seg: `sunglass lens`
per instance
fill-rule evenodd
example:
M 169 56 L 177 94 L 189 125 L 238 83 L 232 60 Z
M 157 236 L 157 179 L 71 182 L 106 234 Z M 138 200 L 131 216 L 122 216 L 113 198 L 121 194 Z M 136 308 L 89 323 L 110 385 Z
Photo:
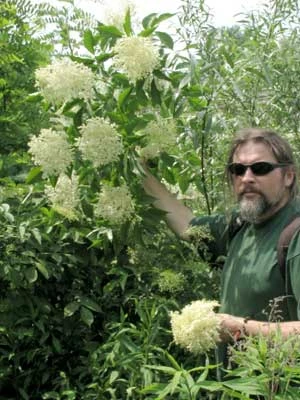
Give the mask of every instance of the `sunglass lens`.
M 265 175 L 272 171 L 274 169 L 273 165 L 267 162 L 259 162 L 252 164 L 250 167 L 252 171 L 255 175 Z
M 239 163 L 233 163 L 229 165 L 229 169 L 230 173 L 239 176 L 241 176 L 245 174 L 247 168 L 248 167 L 244 165 Z

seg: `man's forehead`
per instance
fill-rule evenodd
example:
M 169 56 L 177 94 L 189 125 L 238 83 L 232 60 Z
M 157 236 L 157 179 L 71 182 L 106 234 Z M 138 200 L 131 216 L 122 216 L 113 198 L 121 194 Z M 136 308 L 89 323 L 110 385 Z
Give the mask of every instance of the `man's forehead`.
M 240 154 L 255 154 L 253 153 L 261 154 L 265 154 L 266 156 L 270 156 L 275 157 L 271 148 L 267 143 L 262 142 L 258 142 L 251 140 L 247 141 L 239 144 L 236 148 L 234 152 L 234 156 L 238 156 Z

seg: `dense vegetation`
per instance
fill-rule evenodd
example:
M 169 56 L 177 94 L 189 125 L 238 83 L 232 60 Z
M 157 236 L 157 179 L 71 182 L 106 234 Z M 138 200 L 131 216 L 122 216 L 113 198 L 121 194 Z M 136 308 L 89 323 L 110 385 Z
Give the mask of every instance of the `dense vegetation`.
M 198 213 L 226 212 L 230 202 L 224 183 L 224 168 L 227 145 L 236 129 L 251 126 L 268 127 L 282 132 L 292 143 L 298 156 L 300 149 L 299 9 L 297 0 L 272 0 L 267 2 L 260 12 L 242 16 L 239 25 L 219 28 L 212 26 L 203 0 L 184 0 L 177 16 L 150 14 L 138 24 L 133 19 L 130 7 L 114 25 L 97 21 L 75 6 L 73 0 L 63 1 L 60 11 L 49 4 L 37 6 L 26 0 L 10 0 L 0 4 L 0 127 L 1 131 L 0 194 L 1 259 L 0 264 L 0 399 L 182 399 L 247 398 L 251 395 L 260 395 L 265 399 L 297 399 L 297 391 L 291 383 L 299 378 L 299 344 L 293 338 L 283 344 L 279 334 L 271 340 L 260 338 L 247 342 L 247 352 L 234 348 L 234 367 L 224 382 L 217 381 L 219 374 L 213 352 L 200 357 L 189 353 L 174 345 L 170 328 L 169 313 L 196 299 L 215 299 L 218 295 L 218 270 L 209 268 L 209 257 L 201 240 L 207 233 L 198 231 L 198 243 L 185 243 L 170 232 L 163 223 L 163 213 L 153 208 L 141 185 L 143 171 L 139 160 L 141 156 L 150 158 L 151 170 L 175 193 Z M 148 48 L 147 57 L 138 59 L 131 67 L 128 59 L 123 60 L 122 49 L 134 59 L 137 43 Z M 171 35 L 162 28 L 170 19 L 176 20 L 177 32 Z M 102 145 L 94 136 L 94 127 L 103 130 Z M 126 38 L 139 40 L 126 42 Z

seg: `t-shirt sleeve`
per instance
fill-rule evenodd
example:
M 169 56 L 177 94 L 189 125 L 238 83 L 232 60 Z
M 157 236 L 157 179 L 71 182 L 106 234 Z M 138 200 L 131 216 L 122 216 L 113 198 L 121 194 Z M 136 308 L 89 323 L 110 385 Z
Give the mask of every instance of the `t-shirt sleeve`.
M 287 271 L 288 283 L 290 287 L 292 294 L 295 298 L 297 305 L 297 316 L 300 321 L 300 232 L 297 232 L 290 243 L 287 258 Z
M 198 227 L 203 229 L 203 241 L 207 248 L 210 255 L 210 262 L 216 262 L 221 258 L 226 256 L 227 252 L 228 242 L 228 222 L 224 215 L 215 215 L 211 216 L 201 216 L 193 218 L 190 223 L 191 231 L 195 230 L 196 233 Z M 199 251 L 201 255 L 201 246 L 199 246 Z M 191 235 L 193 239 L 193 231 Z

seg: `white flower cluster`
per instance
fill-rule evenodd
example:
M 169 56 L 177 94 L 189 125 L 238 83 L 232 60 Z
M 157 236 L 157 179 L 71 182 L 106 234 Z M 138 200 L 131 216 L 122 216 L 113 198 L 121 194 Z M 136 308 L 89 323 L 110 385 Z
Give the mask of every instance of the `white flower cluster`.
M 92 162 L 96 168 L 117 160 L 123 149 L 118 133 L 114 127 L 103 119 L 104 118 L 96 117 L 88 120 L 85 125 L 80 127 L 81 135 L 77 142 L 83 158 Z
M 134 203 L 130 192 L 127 186 L 123 185 L 118 187 L 112 187 L 105 185 L 102 190 L 99 196 L 98 202 L 94 210 L 96 216 L 100 216 L 112 224 L 120 224 L 124 222 L 130 218 L 134 211 Z
M 175 343 L 185 348 L 194 353 L 198 353 L 199 354 L 204 353 L 211 349 L 216 347 L 216 344 L 219 340 L 219 335 L 220 321 L 217 315 L 213 310 L 219 304 L 215 301 L 197 300 L 184 307 L 179 314 L 179 311 L 171 312 L 171 323 L 172 331 Z
M 125 20 L 125 16 L 128 10 L 129 10 L 131 18 L 131 23 L 136 24 L 138 20 L 137 15 L 137 5 L 133 1 L 125 0 L 120 0 L 112 2 L 108 0 L 105 3 L 103 15 L 104 13 L 104 20 L 105 24 L 114 26 L 118 28 L 121 32 L 124 30 L 123 25 Z
M 41 129 L 40 135 L 32 137 L 28 143 L 29 149 L 29 153 L 31 153 L 34 163 L 42 167 L 44 176 L 56 175 L 65 172 L 72 162 L 73 160 L 73 151 L 69 143 L 68 143 L 66 134 L 62 131 L 57 132 L 51 129 Z
M 45 189 L 45 193 L 51 202 L 54 209 L 58 212 L 63 215 L 68 219 L 73 220 L 77 218 L 76 208 L 80 201 L 78 189 L 78 177 L 73 173 L 70 179 L 66 174 L 61 174 L 58 179 L 55 187 L 47 185 Z
M 157 49 L 153 44 L 150 38 L 138 37 L 128 37 L 119 39 L 113 49 L 115 53 L 114 60 L 115 67 L 124 71 L 130 82 L 135 83 L 139 80 L 148 76 L 159 64 L 159 53 Z
M 164 151 L 167 152 L 171 150 L 175 147 L 177 138 L 176 124 L 175 120 L 171 119 L 159 119 L 156 121 L 151 121 L 142 132 L 145 136 L 146 146 L 142 148 L 140 152 L 142 157 L 146 159 L 151 159 L 159 155 L 159 153 Z
M 53 63 L 36 71 L 36 75 L 37 85 L 45 99 L 49 102 L 56 105 L 60 105 L 65 102 L 78 98 L 89 100 L 94 97 L 93 88 L 95 79 L 94 74 L 91 69 L 82 64 L 66 59 L 61 59 L 63 60 L 53 62 Z

